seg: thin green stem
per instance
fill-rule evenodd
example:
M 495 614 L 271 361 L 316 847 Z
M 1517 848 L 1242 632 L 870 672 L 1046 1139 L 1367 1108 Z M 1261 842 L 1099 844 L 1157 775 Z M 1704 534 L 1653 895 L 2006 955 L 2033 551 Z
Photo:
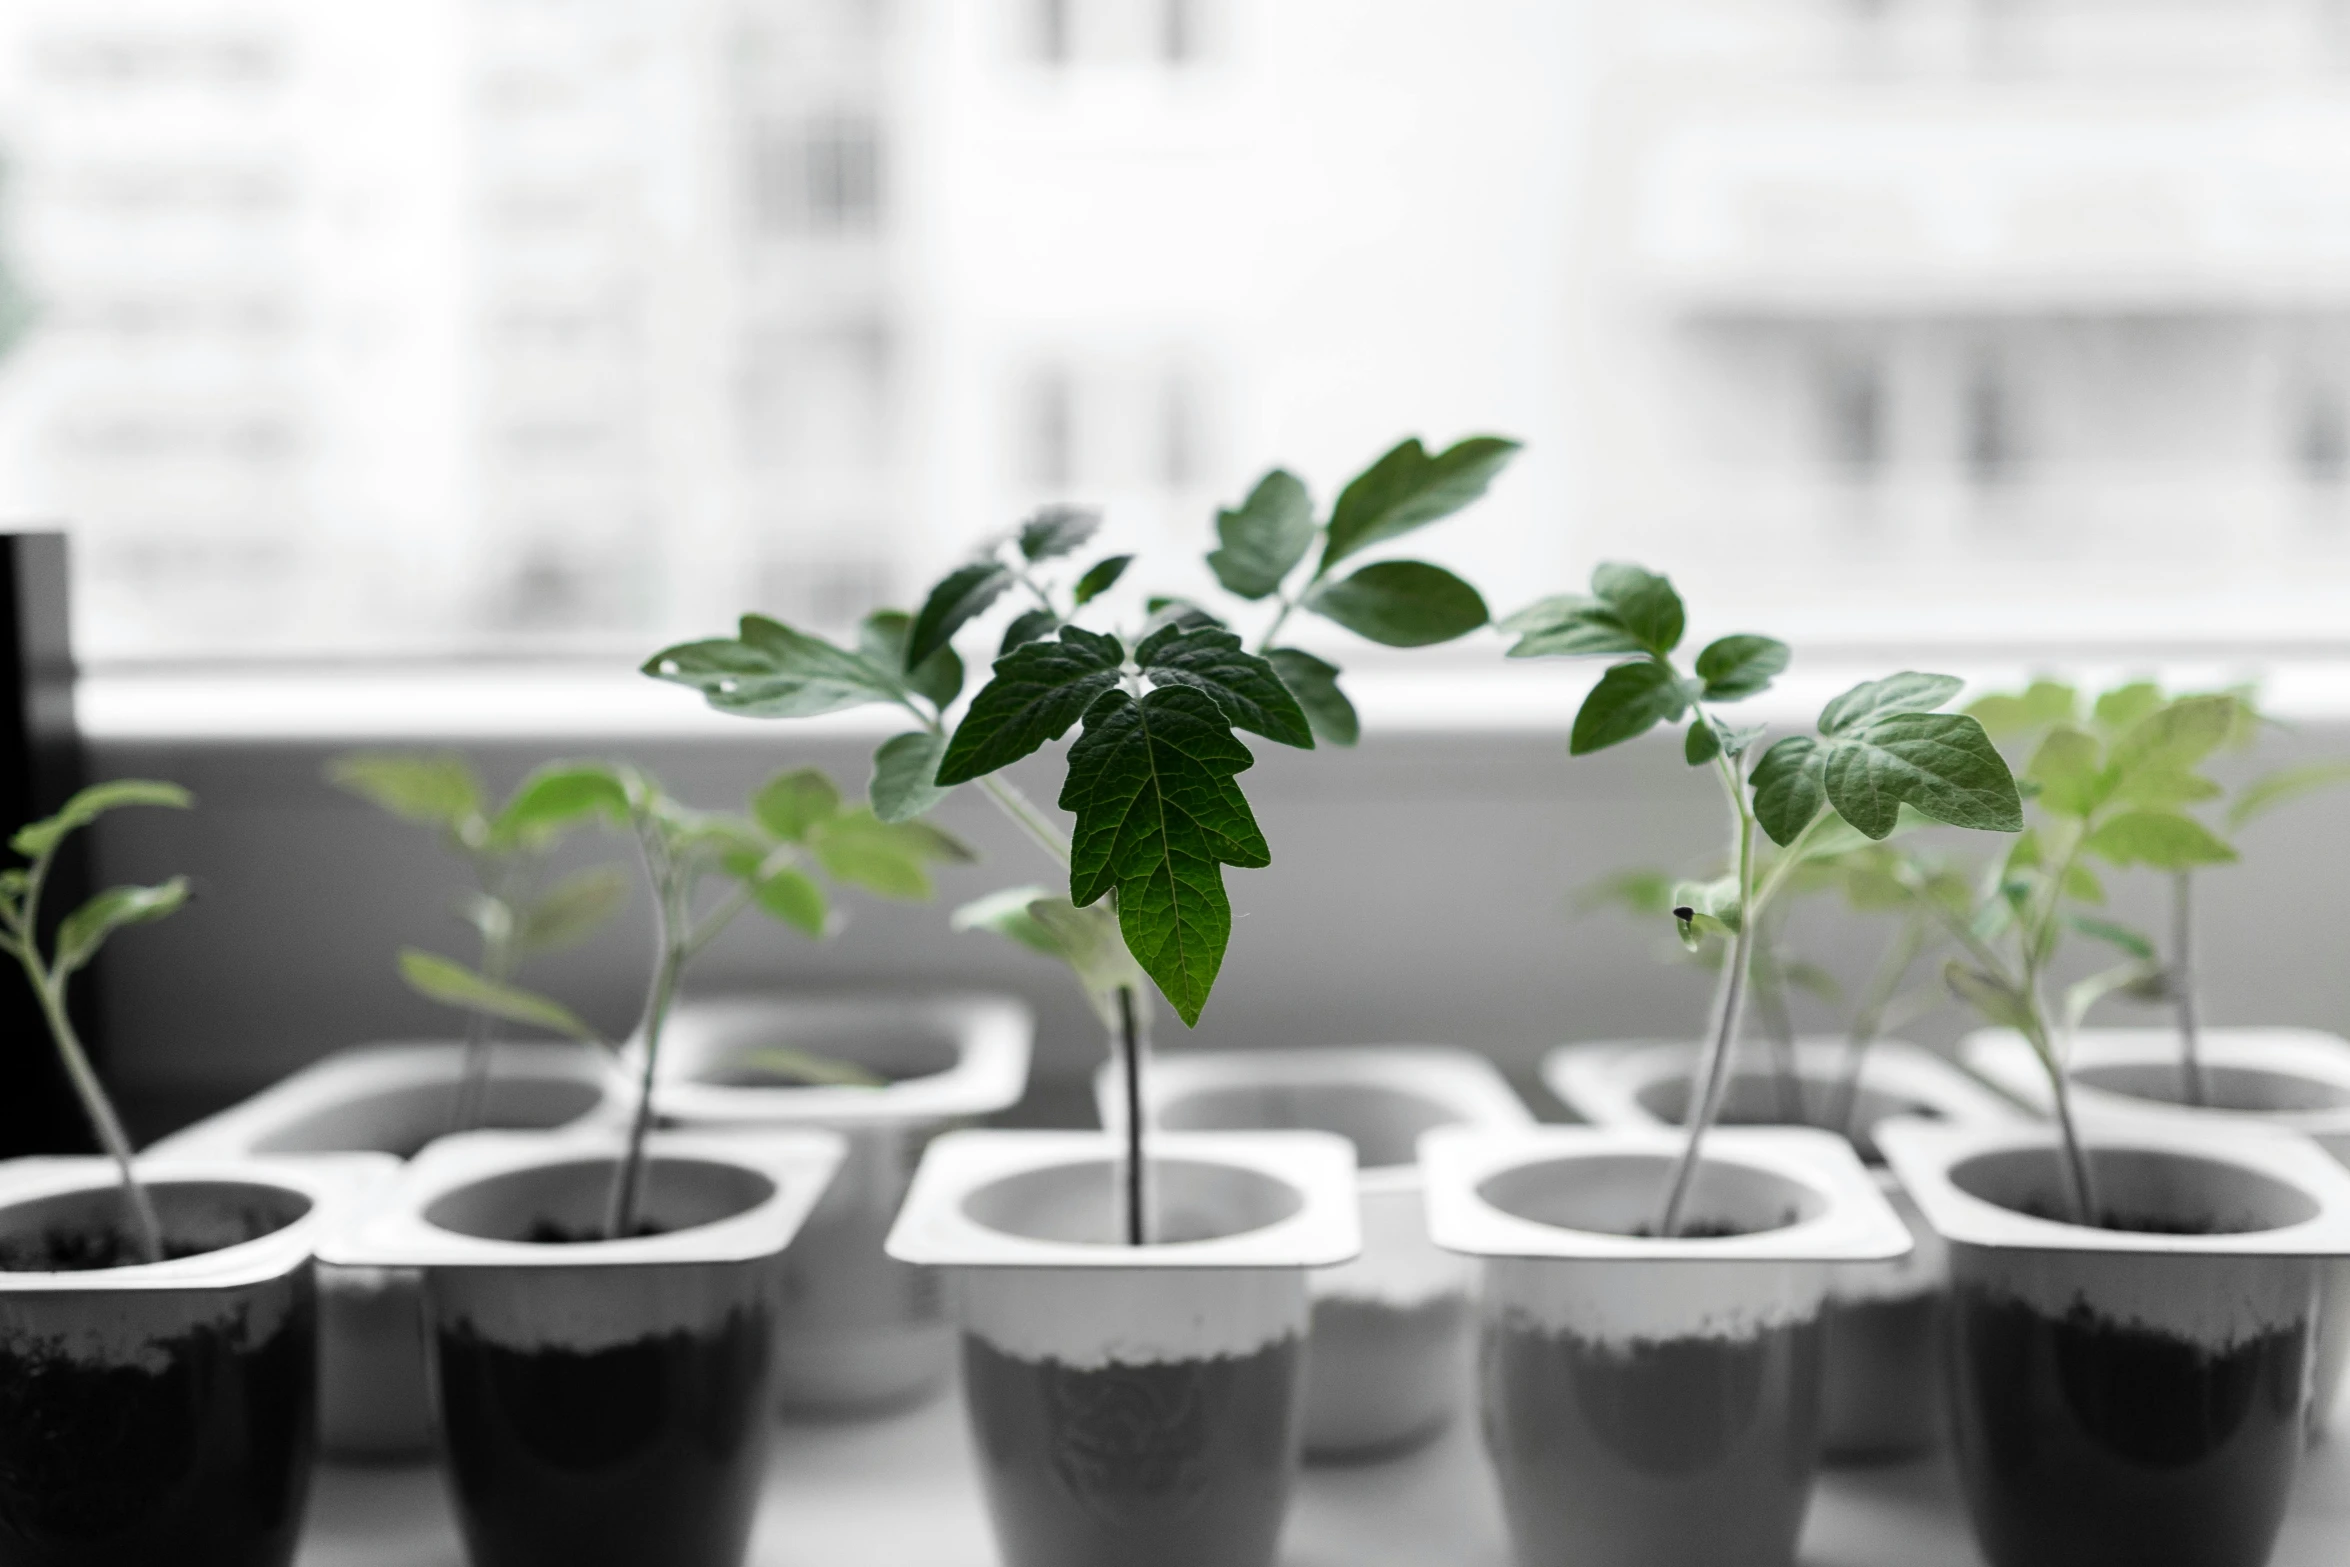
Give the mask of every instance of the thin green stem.
M 1015 785 L 999 774 L 990 774 L 978 780 L 983 790 L 1007 816 L 1064 869 L 1070 865 L 1072 849 L 1069 839 Z
M 642 1199 L 645 1147 L 652 1124 L 658 1054 L 665 1022 L 686 957 L 682 936 L 687 924 L 680 902 L 677 869 L 654 823 L 638 822 L 639 845 L 651 884 L 656 890 L 656 958 L 655 981 L 643 1025 L 640 1080 L 626 1149 L 608 1192 L 604 1222 L 604 1239 L 615 1240 L 632 1234 L 637 1228 Z
M 1256 651 L 1261 658 L 1274 647 L 1276 639 L 1297 606 L 1297 602 L 1284 595 L 1278 599 L 1277 612 L 1261 638 Z
M 1142 1246 L 1149 1242 L 1146 1190 L 1144 1095 L 1142 1085 L 1145 1046 L 1141 1003 L 1133 985 L 1120 985 L 1116 992 L 1118 1015 L 1115 1050 L 1122 1081 L 1125 1120 L 1124 1227 L 1127 1245 Z
M 1822 1124 L 1850 1138 L 1867 1053 L 1881 1031 L 1886 1010 L 1925 946 L 1925 930 L 1915 915 L 1905 919 L 1888 945 L 1848 1029 L 1834 1099 Z
M 123 1200 L 133 1236 L 143 1263 L 164 1261 L 162 1229 L 150 1194 L 136 1176 L 132 1145 L 83 1049 L 65 1006 L 61 983 L 53 980 L 31 949 L 29 935 L 18 955 L 30 979 L 72 1085 L 101 1146 L 117 1168 Z
M 2169 977 L 2180 1039 L 2183 1086 L 2186 1102 L 2197 1107 L 2208 1106 L 2210 1099 L 2200 1051 L 2200 1022 L 2193 948 L 2192 873 L 2182 870 L 2174 873 L 2172 893 L 2172 955 Z
M 1655 1231 L 1662 1238 L 1677 1236 L 1688 1194 L 1701 1159 L 1703 1138 L 1719 1114 L 1739 1031 L 1755 918 L 1751 901 L 1754 890 L 1754 819 L 1745 799 L 1743 763 L 1718 756 L 1718 770 L 1735 816 L 1736 867 L 1740 894 L 1739 918 L 1719 995 L 1711 1039 L 1701 1068 L 1702 1091 L 1694 1096 L 1686 1124 L 1689 1135 L 1672 1172 Z

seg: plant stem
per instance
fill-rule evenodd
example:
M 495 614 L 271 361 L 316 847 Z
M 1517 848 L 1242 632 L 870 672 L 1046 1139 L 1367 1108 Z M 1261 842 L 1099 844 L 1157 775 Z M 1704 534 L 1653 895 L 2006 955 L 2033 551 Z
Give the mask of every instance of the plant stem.
M 469 1013 L 464 1057 L 451 1120 L 451 1131 L 464 1132 L 480 1125 L 485 1115 L 495 1028 L 491 1015 L 477 1010 Z M 485 936 L 483 947 L 483 974 L 500 985 L 510 980 L 515 966 L 510 936 L 494 939 Z
M 2068 1074 L 2056 1057 L 2044 1034 L 2032 1041 L 2052 1082 L 2054 1106 L 2062 1143 L 2075 1221 L 2085 1226 L 2099 1226 L 2099 1207 L 2092 1173 L 2074 1121 L 2070 1099 Z M 2034 1010 L 2044 1016 L 2036 989 L 2033 995 Z
M 1890 942 L 1848 1031 L 1833 1101 L 1822 1124 L 1850 1139 L 1866 1055 L 1882 1028 L 1885 1011 L 1925 945 L 1923 924 L 1914 917 L 1905 920 Z
M 1123 1087 L 1126 1140 L 1124 1180 L 1124 1228 L 1127 1245 L 1140 1246 L 1148 1243 L 1144 1136 L 1143 1057 L 1145 1047 L 1140 1018 L 1140 1004 L 1133 985 L 1121 985 L 1116 992 L 1118 1008 L 1117 1052 Z
M 686 957 L 687 923 L 679 909 L 676 870 L 653 825 L 639 824 L 639 841 L 652 885 L 657 889 L 656 910 L 657 975 L 644 1022 L 640 1078 L 627 1146 L 608 1193 L 603 1238 L 613 1241 L 630 1235 L 637 1229 L 644 1182 L 644 1149 L 652 1124 L 657 1062 L 662 1033 Z
M 1032 840 L 1065 869 L 1070 865 L 1071 841 L 1012 783 L 998 774 L 990 774 L 978 780 L 982 788 L 1004 813 L 1026 832 Z
M 1721 1099 L 1728 1080 L 1728 1065 L 1735 1051 L 1757 911 L 1754 906 L 1753 817 L 1744 798 L 1744 764 L 1725 761 L 1718 767 L 1736 818 L 1736 860 L 1740 894 L 1739 919 L 1720 990 L 1710 1043 L 1702 1069 L 1702 1091 L 1694 1097 L 1687 1125 L 1689 1136 L 1672 1172 L 1656 1229 L 1658 1236 L 1669 1239 L 1677 1235 L 1688 1193 L 1700 1160 L 1703 1138 L 1720 1111 Z
M 1294 600 L 1284 596 L 1279 599 L 1277 613 L 1263 634 L 1256 650 L 1257 655 L 1261 657 L 1272 649 L 1278 635 L 1297 606 Z
M 2200 1108 L 2210 1103 L 2200 1052 L 2200 1023 L 2193 952 L 2192 893 L 2191 873 L 2182 869 L 2173 875 L 2173 948 L 2170 977 L 2182 1052 L 2181 1061 L 2187 1103 Z
M 131 1143 L 90 1063 L 68 1015 L 60 988 L 51 984 L 36 962 L 27 957 L 24 964 L 37 992 L 43 1012 L 82 1107 L 102 1147 L 115 1164 L 132 1233 L 143 1262 L 154 1263 L 164 1260 L 161 1225 L 150 1195 L 136 1177 Z

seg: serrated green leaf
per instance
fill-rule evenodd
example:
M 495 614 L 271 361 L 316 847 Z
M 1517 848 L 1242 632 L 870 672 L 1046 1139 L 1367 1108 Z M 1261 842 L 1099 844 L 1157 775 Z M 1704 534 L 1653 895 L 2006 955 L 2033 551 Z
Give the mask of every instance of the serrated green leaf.
M 885 823 L 901 823 L 925 816 L 953 792 L 933 782 L 948 742 L 944 736 L 918 731 L 894 736 L 877 750 L 868 793 L 875 815 Z
M 1673 671 L 1649 659 L 1615 665 L 1606 671 L 1580 707 L 1571 731 L 1569 753 L 1573 755 L 1589 754 L 1632 739 L 1660 723 L 1677 721 L 1688 708 L 1688 692 Z
M 1723 753 L 1719 735 L 1709 719 L 1701 714 L 1690 721 L 1684 743 L 1684 758 L 1690 766 L 1701 766 L 1711 762 Z
M 1354 707 L 1338 684 L 1339 668 L 1301 649 L 1275 648 L 1264 655 L 1303 710 L 1316 740 L 1339 746 L 1354 746 L 1360 739 L 1360 722 Z
M 1108 556 L 1096 562 L 1083 573 L 1073 587 L 1074 604 L 1082 608 L 1116 585 L 1134 559 L 1133 554 Z
M 403 819 L 442 829 L 467 846 L 478 847 L 488 833 L 481 785 L 473 766 L 460 754 L 348 753 L 330 759 L 325 770 L 329 783 Z
M 954 570 L 934 586 L 914 620 L 904 654 L 908 665 L 919 665 L 948 645 L 954 635 L 967 623 L 984 612 L 1016 581 L 1012 572 L 1001 564 L 992 560 L 974 562 Z
M 2237 727 L 2238 701 L 2233 695 L 2221 693 L 2181 696 L 2141 718 L 2112 742 L 2109 763 L 2122 780 L 2141 772 L 2173 772 L 2192 769 L 2228 742 Z
M 810 717 L 868 703 L 899 701 L 906 689 L 896 673 L 865 658 L 760 615 L 745 615 L 736 639 L 712 639 L 673 646 L 653 655 L 641 668 L 648 676 L 700 690 L 713 708 L 742 716 L 778 718 Z
M 950 927 L 959 932 L 983 930 L 1011 939 L 1047 957 L 1066 962 L 1068 955 L 1058 938 L 1032 916 L 1029 905 L 1050 895 L 1043 887 L 1025 886 L 1002 890 L 958 907 L 950 917 Z
M 487 978 L 445 957 L 406 947 L 398 955 L 399 970 L 406 983 L 420 995 L 449 1006 L 597 1044 L 605 1043 L 601 1034 L 562 1005 L 542 995 Z
M 1767 749 L 1754 768 L 1752 779 L 1755 818 L 1773 842 L 1784 848 L 1790 845 L 1816 817 L 1826 801 L 1823 749 L 1810 736 L 1786 736 Z
M 1895 829 L 1903 803 L 1944 824 L 1988 831 L 2016 832 L 2022 828 L 2021 802 L 2007 766 L 1978 721 L 1965 715 L 1878 708 L 1878 715 L 1859 724 L 1841 726 L 1823 766 L 1823 781 L 1830 804 L 1844 820 L 1872 839 L 1883 839 Z
M 834 922 L 824 890 L 802 871 L 786 866 L 752 877 L 748 883 L 754 905 L 767 915 L 815 939 L 823 939 L 833 932 Z
M 921 822 L 887 823 L 863 808 L 851 808 L 814 826 L 809 844 L 828 876 L 881 896 L 905 901 L 925 901 L 935 890 L 925 862 L 935 859 L 968 858 L 970 852 L 949 836 Z
M 191 809 L 194 798 L 178 784 L 149 780 L 130 779 L 105 782 L 84 788 L 71 797 L 55 815 L 20 827 L 9 840 L 12 850 L 30 860 L 53 851 L 67 835 L 115 809 L 138 806 Z
M 1024 558 L 1032 563 L 1071 554 L 1093 538 L 1101 526 L 1102 518 L 1099 510 L 1063 505 L 1042 507 L 1021 526 L 1016 541 Z
M 959 695 L 966 675 L 962 660 L 951 646 L 943 646 L 918 666 L 908 667 L 906 660 L 914 619 L 902 610 L 888 609 L 873 611 L 859 625 L 859 651 L 878 667 L 898 675 L 906 687 L 943 710 Z
M 1135 651 L 1135 663 L 1155 685 L 1184 684 L 1204 692 L 1221 708 L 1231 725 L 1294 747 L 1312 749 L 1315 740 L 1304 710 L 1270 661 L 1244 651 L 1240 637 L 1220 628 L 1167 626 L 1145 638 Z
M 2174 812 L 2137 808 L 2117 814 L 2100 824 L 2083 842 L 2083 849 L 2117 866 L 2143 864 L 2156 869 L 2176 871 L 2237 860 L 2237 852 L 2194 818 Z
M 186 877 L 174 877 L 164 883 L 151 886 L 116 886 L 95 895 L 61 921 L 55 941 L 54 974 L 60 979 L 86 966 L 113 931 L 128 926 L 156 921 L 177 911 L 188 901 L 189 887 Z
M 587 939 L 629 902 L 632 879 L 617 866 L 598 866 L 567 876 L 523 908 L 514 923 L 514 938 L 521 954 L 539 954 L 567 949 Z
M 2079 697 L 2073 687 L 2049 680 L 2035 680 L 2021 694 L 1995 693 L 1978 698 L 1963 710 L 1970 716 L 1976 717 L 1995 738 L 2010 738 L 2053 725 L 2073 725 L 2078 715 Z
M 1366 566 L 1347 578 L 1319 583 L 1304 599 L 1305 607 L 1374 642 L 1393 647 L 1421 647 L 1453 640 L 1488 623 L 1487 607 L 1475 588 L 1443 568 L 1419 561 L 1385 561 Z
M 1257 602 L 1273 594 L 1309 551 L 1317 533 L 1307 486 L 1286 471 L 1277 469 L 1265 474 L 1239 508 L 1219 510 L 1216 526 L 1220 546 L 1205 558 L 1222 587 L 1244 599 Z
M 1595 568 L 1590 582 L 1595 596 L 1642 649 L 1663 657 L 1677 648 L 1685 632 L 1686 616 L 1684 604 L 1666 577 L 1629 563 L 1605 562 Z
M 2153 806 L 2171 806 L 2201 802 L 2219 797 L 2224 791 L 2219 784 L 2199 774 L 2185 771 L 2142 769 L 2118 780 L 2113 796 L 2114 802 Z
M 1122 690 L 1107 691 L 1085 715 L 1085 731 L 1071 749 L 1061 805 L 1074 816 L 1070 901 L 1083 908 L 1116 889 L 1120 925 L 1127 947 L 1188 1025 L 1196 1022 L 1212 988 L 1229 938 L 1231 911 L 1222 883 L 1222 865 L 1253 867 L 1269 864 L 1269 850 L 1234 777 L 1254 762 L 1212 699 L 1189 687 L 1156 688 L 1138 701 Z
M 1019 647 L 1051 635 L 1061 623 L 1060 617 L 1052 610 L 1040 607 L 1022 612 L 1008 623 L 999 644 L 998 654 L 999 658 Z
M 2099 905 L 2105 903 L 2105 893 L 2101 881 L 2085 866 L 2076 863 L 2065 870 L 2063 881 L 2064 894 L 2078 901 Z
M 632 809 L 627 777 L 609 764 L 589 761 L 558 761 L 541 765 L 524 779 L 490 823 L 487 843 L 494 849 L 539 851 L 548 847 L 572 827 L 595 818 L 625 823 Z
M 1896 713 L 1926 713 L 1940 707 L 1963 689 L 1964 682 L 1953 676 L 1906 671 L 1882 679 L 1861 683 L 1832 700 L 1823 710 L 1818 721 L 1819 733 L 1833 738 L 1849 732 L 1877 718 Z M 1969 720 L 1980 730 L 1980 721 Z
M 1714 702 L 1738 701 L 1763 692 L 1788 665 L 1791 652 L 1785 644 L 1769 637 L 1752 634 L 1735 634 L 1712 641 L 1698 656 L 1694 672 L 1704 684 L 1703 699 Z
M 803 843 L 815 827 L 842 812 L 842 797 L 830 778 L 817 768 L 807 767 L 781 772 L 759 785 L 749 800 L 752 818 L 773 837 L 789 843 Z
M 1642 639 L 1628 630 L 1612 608 L 1594 599 L 1573 594 L 1548 598 L 1501 621 L 1500 629 L 1521 635 L 1506 656 L 1513 658 L 1641 653 L 1648 650 Z
M 1493 437 L 1471 437 L 1432 457 L 1416 437 L 1395 445 L 1344 487 L 1333 508 L 1317 577 L 1348 555 L 1447 517 L 1479 499 L 1519 449 L 1519 442 Z
M 1065 625 L 1055 637 L 1026 644 L 994 662 L 992 681 L 980 690 L 949 742 L 934 780 L 942 788 L 980 778 L 1023 758 L 1066 733 L 1101 694 L 1119 683 L 1125 654 L 1117 639 Z
M 2103 750 L 2094 738 L 2077 729 L 2062 727 L 2050 731 L 2035 751 L 2025 773 L 2038 788 L 2038 799 L 2043 808 L 2059 816 L 2084 819 L 2104 804 L 2113 787 L 2113 779 L 2105 767 Z
M 2241 827 L 2277 808 L 2315 792 L 2350 783 L 2350 760 L 2329 760 L 2280 769 L 2256 779 L 2243 788 L 2229 806 L 2227 820 L 2231 828 Z
M 2163 705 L 2163 697 L 2159 686 L 2152 682 L 2140 681 L 2123 685 L 2099 695 L 2092 705 L 2092 723 L 2108 735 L 2119 735 L 2132 727 Z

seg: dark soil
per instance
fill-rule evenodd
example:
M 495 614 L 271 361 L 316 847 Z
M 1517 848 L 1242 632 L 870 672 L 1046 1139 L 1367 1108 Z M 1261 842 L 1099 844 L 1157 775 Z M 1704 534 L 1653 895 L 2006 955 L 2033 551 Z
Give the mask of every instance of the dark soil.
M 966 1334 L 962 1354 L 969 1416 L 1004 1567 L 1268 1567 L 1274 1561 L 1297 1460 L 1302 1349 L 1298 1339 L 1284 1339 L 1248 1355 L 1082 1369 L 1009 1356 Z
M 1707 1239 L 1730 1238 L 1791 1226 L 1796 1222 L 1797 1215 L 1791 1210 L 1774 1225 L 1756 1226 L 1742 1226 L 1723 1221 L 1699 1221 L 1683 1225 L 1672 1238 L 1677 1239 Z M 1657 1238 L 1657 1231 L 1652 1224 L 1643 1222 L 1628 1232 L 1629 1236 L 1640 1238 Z
M 2307 1322 L 2216 1352 L 2180 1338 L 2114 1323 L 2079 1306 L 2057 1319 L 2010 1299 L 1963 1288 L 1955 1295 L 1952 1375 L 1953 1423 L 1965 1492 L 1978 1540 L 1994 1567 L 2070 1567 L 2089 1562 L 2127 1562 L 2136 1567 L 2245 1567 L 2267 1561 L 2290 1493 L 2303 1443 L 2304 1374 L 2313 1336 Z
M 521 1238 L 528 1244 L 571 1245 L 602 1242 L 608 1239 L 601 1225 L 571 1226 L 549 1219 L 541 1218 L 533 1221 Z M 644 1238 L 669 1233 L 667 1229 L 648 1220 L 641 1220 L 628 1238 Z
M 488 1343 L 463 1328 L 438 1334 L 438 1374 L 446 1460 L 471 1563 L 485 1567 L 739 1567 L 753 1523 L 765 1453 L 772 1322 L 764 1310 L 736 1310 L 714 1332 L 661 1334 L 591 1353 L 549 1347 L 525 1351 Z
M 307 1271 L 274 1288 L 293 1293 L 294 1308 L 266 1340 L 248 1343 L 242 1319 L 226 1327 L 209 1327 L 153 1345 L 158 1366 L 93 1364 L 61 1353 L 53 1339 L 0 1342 L 0 1567 L 287 1567 L 295 1553 L 311 1470 L 315 1414 L 315 1307 Z
M 0 1237 L 0 1271 L 97 1271 L 142 1264 L 145 1260 L 127 1227 L 100 1229 L 52 1227 L 35 1236 Z M 166 1260 L 199 1255 L 264 1236 L 283 1226 L 282 1217 L 250 1210 L 232 1216 L 237 1232 L 230 1240 L 213 1235 L 201 1241 L 171 1231 L 167 1223 L 162 1245 Z
M 2231 1232 L 2228 1227 L 2207 1219 L 2182 1219 L 2170 1216 L 2136 1213 L 2108 1207 L 2102 1214 L 2096 1227 L 2117 1232 L 2166 1235 L 2206 1235 Z M 2077 1223 L 2071 1210 L 2040 1199 L 2017 1209 L 2028 1216 L 2052 1222 L 2068 1224 Z

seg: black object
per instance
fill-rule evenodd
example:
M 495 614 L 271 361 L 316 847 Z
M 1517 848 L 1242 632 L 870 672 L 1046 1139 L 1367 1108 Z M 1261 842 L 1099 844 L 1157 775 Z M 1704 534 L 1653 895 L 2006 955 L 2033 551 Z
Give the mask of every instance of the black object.
M 67 541 L 61 532 L 0 534 L 0 843 L 23 824 L 54 812 L 82 783 L 83 763 L 73 716 L 73 669 L 69 634 Z M 0 957 L 0 1082 L 0 1155 L 94 1151 L 96 1145 L 61 1067 L 29 985 L 14 964 Z M 86 894 L 88 879 L 83 840 L 77 834 L 60 850 L 43 903 L 49 929 Z M 101 1047 L 88 975 L 76 990 L 75 1021 L 82 1040 L 95 1056 Z M 15 856 L 0 854 L 0 863 L 16 863 Z

